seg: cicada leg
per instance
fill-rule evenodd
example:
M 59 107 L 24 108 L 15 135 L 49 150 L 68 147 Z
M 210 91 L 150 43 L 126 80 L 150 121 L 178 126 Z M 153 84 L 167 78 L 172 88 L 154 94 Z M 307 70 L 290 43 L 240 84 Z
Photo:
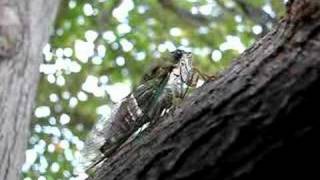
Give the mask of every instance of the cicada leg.
M 196 74 L 201 77 L 204 81 L 208 81 L 217 79 L 217 77 L 213 75 L 213 76 L 208 75 L 200 72 L 197 68 L 193 68 L 193 74 Z
M 205 80 L 206 80 L 206 76 L 201 73 L 200 72 L 198 69 L 194 68 L 192 70 L 192 74 L 190 74 L 190 78 L 187 79 L 189 80 L 185 83 L 190 87 L 195 87 L 197 84 L 200 78 L 200 77 Z

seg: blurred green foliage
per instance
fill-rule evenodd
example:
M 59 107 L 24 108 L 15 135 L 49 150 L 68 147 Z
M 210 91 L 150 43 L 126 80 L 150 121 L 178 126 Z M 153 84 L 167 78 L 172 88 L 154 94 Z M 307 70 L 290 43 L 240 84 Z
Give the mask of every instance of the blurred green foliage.
M 176 48 L 182 48 L 193 52 L 195 65 L 203 72 L 210 74 L 214 74 L 227 68 L 231 61 L 243 51 L 272 26 L 277 19 L 284 14 L 283 0 L 185 0 L 181 1 L 161 0 L 63 0 L 49 44 L 43 50 L 44 61 L 40 68 L 41 76 L 31 129 L 31 135 L 29 139 L 26 161 L 23 167 L 23 176 L 24 180 L 35 179 L 44 180 L 71 179 L 75 169 L 78 165 L 79 152 L 83 146 L 83 141 L 95 122 L 98 114 L 110 113 L 110 105 L 122 97 L 139 83 L 140 78 L 153 61 L 161 59 L 161 55 Z

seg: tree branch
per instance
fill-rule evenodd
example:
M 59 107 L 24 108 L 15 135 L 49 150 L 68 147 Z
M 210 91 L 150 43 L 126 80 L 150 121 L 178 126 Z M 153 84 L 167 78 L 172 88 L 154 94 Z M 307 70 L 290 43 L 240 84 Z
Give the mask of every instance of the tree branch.
M 233 0 L 237 3 L 244 13 L 245 14 L 252 19 L 255 23 L 264 25 L 262 24 L 270 23 L 274 24 L 276 23 L 276 19 L 272 17 L 267 13 L 261 9 L 253 6 L 244 0 Z
M 269 30 L 268 24 L 272 24 L 273 26 L 276 22 L 276 19 L 270 16 L 270 15 L 259 8 L 257 8 L 248 3 L 244 0 L 235 0 L 238 6 L 241 10 L 240 12 L 237 8 L 232 8 L 226 7 L 222 1 L 220 0 L 216 0 L 216 3 L 223 9 L 235 15 L 240 14 L 244 14 L 247 18 L 252 20 L 254 22 L 262 26 L 263 32 L 259 35 L 261 36 L 265 35 Z M 185 9 L 179 7 L 171 0 L 159 0 L 159 2 L 164 8 L 169 10 L 174 13 L 183 20 L 196 26 L 207 25 L 212 21 L 214 21 L 222 17 L 220 17 L 220 16 L 216 18 L 209 18 L 200 14 L 193 14 L 189 11 Z
M 314 164 L 320 160 L 319 149 L 317 144 L 320 133 L 318 108 L 312 104 L 320 102 L 320 2 L 316 0 L 296 0 L 288 7 L 287 16 L 269 33 L 244 52 L 218 80 L 209 82 L 200 88 L 177 109 L 172 116 L 166 117 L 135 140 L 118 151 L 99 168 L 93 179 L 216 179 L 290 179 L 294 177 L 300 179 L 320 179 Z
M 206 25 L 210 22 L 209 21 L 206 16 L 205 16 L 198 14 L 193 14 L 189 11 L 185 9 L 181 8 L 177 6 L 176 5 L 176 4 L 171 1 L 173 0 L 158 0 L 158 1 L 164 8 L 169 10 L 174 13 L 179 17 L 185 21 L 196 26 L 205 25 Z
M 240 12 L 237 8 L 232 8 L 226 7 L 222 1 L 220 0 L 216 0 L 217 4 L 222 8 L 231 13 L 235 15 L 240 14 L 242 14 L 255 23 L 262 26 L 262 33 L 259 35 L 262 36 L 269 32 L 270 28 L 269 30 L 268 24 L 275 25 L 276 25 L 276 19 L 272 17 L 267 13 L 261 9 L 259 8 L 257 8 L 246 2 L 246 0 L 234 0 L 238 6 L 241 10 Z

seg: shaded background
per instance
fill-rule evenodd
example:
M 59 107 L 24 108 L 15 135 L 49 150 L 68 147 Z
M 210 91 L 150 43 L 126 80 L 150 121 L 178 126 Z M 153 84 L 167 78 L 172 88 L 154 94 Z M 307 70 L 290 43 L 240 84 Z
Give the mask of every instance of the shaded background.
M 44 61 L 40 68 L 41 78 L 38 90 L 37 101 L 34 111 L 25 163 L 22 168 L 24 180 L 36 179 L 40 180 L 67 179 L 73 179 L 72 175 L 80 163 L 78 159 L 86 136 L 96 121 L 99 115 L 108 116 L 111 111 L 111 105 L 117 102 L 137 86 L 141 76 L 154 60 L 161 59 L 162 54 L 180 48 L 193 52 L 195 65 L 203 72 L 214 74 L 223 70 L 230 64 L 231 60 L 242 52 L 271 28 L 284 12 L 284 1 L 274 0 L 151 0 L 93 0 L 89 1 L 73 0 L 63 0 L 60 9 L 59 15 L 49 43 L 44 47 L 43 52 Z

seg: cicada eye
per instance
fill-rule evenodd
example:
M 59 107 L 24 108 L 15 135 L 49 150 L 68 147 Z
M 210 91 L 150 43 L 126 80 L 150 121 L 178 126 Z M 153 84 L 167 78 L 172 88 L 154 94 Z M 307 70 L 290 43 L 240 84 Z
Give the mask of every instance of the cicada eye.
M 176 52 L 176 56 L 179 58 L 181 58 L 183 54 L 184 53 L 180 50 L 177 50 Z
M 183 51 L 179 49 L 176 50 L 172 52 L 171 53 L 174 58 L 174 60 L 179 61 L 183 55 Z

